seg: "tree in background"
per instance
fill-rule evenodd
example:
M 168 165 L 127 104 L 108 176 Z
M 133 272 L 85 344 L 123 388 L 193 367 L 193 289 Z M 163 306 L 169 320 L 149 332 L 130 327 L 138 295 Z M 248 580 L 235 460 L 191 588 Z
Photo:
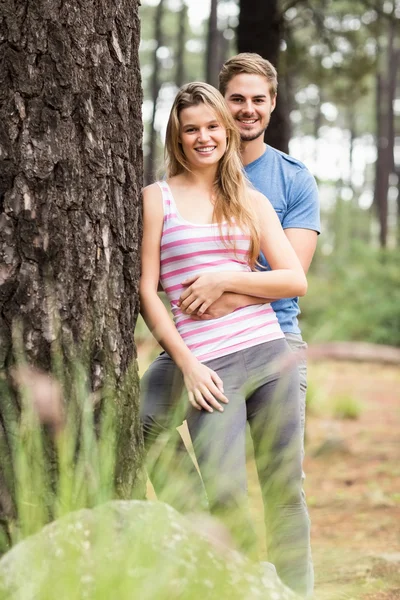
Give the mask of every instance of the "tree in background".
M 394 154 L 396 107 L 396 73 L 399 52 L 395 35 L 390 35 L 390 27 L 398 28 L 399 0 L 391 0 L 383 4 L 377 0 L 276 0 L 265 2 L 250 0 L 220 0 L 213 4 L 213 12 L 205 13 L 202 21 L 185 20 L 184 62 L 179 33 L 183 17 L 182 4 L 165 0 L 162 55 L 159 60 L 161 85 L 158 101 L 156 124 L 156 158 L 162 154 L 162 132 L 168 109 L 178 86 L 184 80 L 204 80 L 207 57 L 212 58 L 214 77 L 225 57 L 238 51 L 256 51 L 278 65 L 279 77 L 278 105 L 273 114 L 266 136 L 266 142 L 288 152 L 289 138 L 296 156 L 305 160 L 319 178 L 322 195 L 335 196 L 324 214 L 324 227 L 326 244 L 345 254 L 353 235 L 375 245 L 384 234 L 391 245 L 400 233 L 400 198 L 395 202 L 396 171 L 400 170 L 399 164 L 386 168 Z M 154 39 L 153 16 L 158 7 L 143 0 L 142 14 L 143 40 L 141 55 L 145 95 L 145 122 L 149 125 L 154 105 L 151 96 L 152 61 L 157 43 Z M 327 151 L 332 137 L 344 148 L 339 157 L 325 161 L 325 168 L 321 168 L 322 149 Z M 380 108 L 380 128 L 386 127 L 387 135 L 378 134 L 378 104 Z M 185 0 L 189 14 L 195 4 L 191 0 Z M 152 127 L 148 126 L 145 141 L 146 151 Z M 364 167 L 360 172 L 360 152 L 365 154 Z M 185 66 L 184 78 L 176 76 Z M 375 150 L 379 156 L 375 165 L 373 157 Z M 213 30 L 213 44 L 207 43 Z M 386 146 L 378 151 L 378 141 Z M 387 235 L 378 231 L 385 232 L 385 218 L 387 222 Z M 380 97 L 376 92 L 379 79 Z M 374 194 L 376 199 L 371 208 Z
M 185 83 L 185 61 L 186 55 L 185 51 L 186 39 L 187 34 L 186 33 L 188 14 L 187 6 L 185 0 L 181 0 L 181 7 L 179 13 L 179 26 L 177 40 L 176 63 L 176 69 L 175 82 L 178 89 Z
M 220 33 L 218 27 L 218 16 L 217 12 L 218 8 L 218 0 L 211 0 L 210 14 L 208 24 L 207 46 L 206 57 L 206 81 L 215 87 L 218 87 L 218 77 L 220 66 L 219 53 L 220 55 L 219 49 Z
M 145 174 L 144 172 L 145 183 L 148 184 L 154 181 L 156 168 L 157 134 L 155 127 L 155 122 L 157 110 L 157 102 L 161 86 L 160 70 L 161 68 L 158 52 L 164 45 L 163 26 L 164 4 L 164 0 L 160 0 L 155 12 L 154 19 L 154 38 L 156 41 L 156 45 L 153 58 L 153 67 L 151 81 L 152 113 L 150 124 L 150 129 L 148 147 L 148 151 L 146 159 Z
M 205 80 L 218 89 L 219 79 L 219 73 L 223 64 L 230 54 L 230 33 L 232 32 L 231 25 L 232 16 L 235 18 L 235 15 L 230 16 L 233 4 L 230 0 L 211 0 L 211 5 L 208 23 L 206 52 L 205 69 Z
M 374 202 L 378 213 L 381 247 L 387 244 L 390 183 L 391 173 L 395 173 L 394 154 L 394 106 L 399 55 L 395 32 L 398 28 L 400 7 L 397 0 L 383 4 L 379 1 L 361 0 L 316 0 L 312 2 L 275 0 L 267 3 L 241 0 L 238 34 L 238 51 L 256 51 L 278 67 L 280 85 L 277 105 L 266 133 L 266 142 L 287 152 L 291 131 L 290 114 L 296 107 L 295 90 L 316 87 L 313 96 L 303 109 L 301 127 L 303 135 L 312 124 L 315 139 L 319 138 L 319 128 L 327 124 L 321 110 L 329 103 L 340 110 L 339 126 L 346 129 L 349 135 L 349 174 L 346 180 L 338 181 L 339 207 L 341 187 L 352 189 L 353 204 L 357 202 L 362 190 L 354 188 L 352 175 L 354 150 L 357 135 L 376 129 L 377 158 L 375 172 Z M 348 214 L 343 214 L 345 227 L 339 227 L 338 232 L 347 244 L 351 234 Z M 376 105 L 375 116 L 369 108 Z M 376 88 L 375 100 L 371 95 Z
M 318 162 L 321 150 L 317 140 L 340 134 L 347 163 L 340 174 L 320 182 L 321 189 L 334 187 L 335 201 L 328 216 L 329 224 L 325 227 L 324 236 L 342 257 L 348 253 L 352 238 L 364 239 L 368 243 L 371 237 L 371 226 L 370 210 L 360 209 L 359 199 L 368 189 L 372 175 L 369 168 L 361 174 L 357 171 L 355 158 L 357 150 L 367 132 L 371 132 L 374 126 L 373 103 L 373 85 L 376 67 L 374 54 L 371 50 L 371 35 L 365 24 L 365 7 L 362 2 L 352 3 L 351 8 L 348 2 L 335 3 L 325 0 L 313 4 L 313 20 L 303 6 L 289 12 L 286 19 L 287 51 L 280 54 L 284 60 L 284 70 L 290 72 L 289 78 L 297 92 L 296 97 L 294 132 L 297 136 L 310 136 L 315 140 L 313 159 Z
M 237 34 L 237 42 L 238 52 L 254 52 L 269 60 L 278 69 L 279 79 L 279 89 L 276 107 L 271 116 L 271 120 L 265 135 L 265 142 L 284 152 L 288 152 L 289 142 L 291 135 L 289 113 L 283 74 L 279 68 L 279 59 L 280 47 L 283 36 L 283 23 L 284 13 L 278 0 L 272 0 L 264 3 L 257 0 L 240 0 L 240 7 L 239 22 Z
M 145 152 L 145 184 L 151 184 L 157 177 L 157 172 L 162 162 L 163 146 L 161 136 L 162 128 L 166 121 L 166 117 L 160 124 L 160 115 L 165 110 L 165 106 L 175 94 L 178 87 L 188 80 L 199 80 L 203 78 L 204 60 L 204 39 L 205 23 L 200 23 L 195 32 L 189 23 L 188 12 L 188 6 L 185 0 L 172 3 L 163 0 L 162 7 L 158 4 L 142 2 L 140 13 L 142 32 L 140 58 L 144 96 L 144 103 L 143 110 L 145 126 L 144 148 Z
M 138 382 L 133 334 L 139 307 L 138 292 L 141 224 L 140 195 L 142 184 L 142 94 L 138 55 L 139 39 L 138 0 L 123 0 L 115 5 L 104 0 L 92 0 L 83 4 L 73 0 L 67 4 L 39 1 L 17 9 L 13 3 L 3 4 L 3 41 L 1 46 L 0 181 L 1 212 L 0 217 L 0 364 L 2 369 L 9 367 L 13 360 L 12 333 L 16 321 L 21 326 L 26 360 L 45 371 L 51 370 L 55 357 L 53 351 L 56 347 L 67 362 L 82 359 L 90 368 L 91 389 L 100 393 L 106 377 L 111 374 L 116 387 L 115 394 L 119 418 L 118 461 L 118 488 L 122 495 L 129 497 L 138 472 L 141 449 L 141 437 L 138 419 Z
M 380 3 L 376 4 L 378 18 L 375 24 L 377 69 L 376 76 L 376 135 L 377 157 L 375 165 L 375 177 L 374 200 L 380 224 L 380 244 L 383 248 L 387 246 L 388 230 L 388 224 L 390 176 L 395 173 L 394 151 L 395 137 L 394 114 L 394 106 L 399 65 L 400 61 L 400 49 L 396 32 L 398 33 L 399 17 L 396 18 L 396 3 L 400 9 L 400 3 L 393 0 L 390 12 L 382 13 Z

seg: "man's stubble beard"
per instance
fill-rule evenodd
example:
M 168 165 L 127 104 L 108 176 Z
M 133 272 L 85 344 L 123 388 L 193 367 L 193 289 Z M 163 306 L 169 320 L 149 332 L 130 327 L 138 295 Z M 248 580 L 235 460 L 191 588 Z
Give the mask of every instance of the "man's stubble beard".
M 264 136 L 266 130 L 269 124 L 270 120 L 269 118 L 268 121 L 263 129 L 262 129 L 257 132 L 252 134 L 248 134 L 248 135 L 240 133 L 241 141 L 244 142 L 249 142 L 253 141 L 257 139 L 261 136 Z
M 257 133 L 248 135 L 242 135 L 241 133 L 241 141 L 244 142 L 249 142 L 253 141 L 257 139 L 265 134 L 266 128 Z

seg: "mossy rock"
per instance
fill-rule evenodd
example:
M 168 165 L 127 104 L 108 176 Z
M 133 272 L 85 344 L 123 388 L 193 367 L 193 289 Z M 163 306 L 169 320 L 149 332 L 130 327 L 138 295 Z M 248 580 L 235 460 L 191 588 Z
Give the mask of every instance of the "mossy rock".
M 70 514 L 46 526 L 39 532 L 16 545 L 0 560 L 0 600 L 111 600 L 194 600 L 207 598 L 207 600 L 258 600 L 293 600 L 297 597 L 272 573 L 264 572 L 238 552 L 223 544 L 213 543 L 207 534 L 192 526 L 189 518 L 182 516 L 166 504 L 155 502 L 131 501 L 113 501 L 90 510 L 84 509 Z

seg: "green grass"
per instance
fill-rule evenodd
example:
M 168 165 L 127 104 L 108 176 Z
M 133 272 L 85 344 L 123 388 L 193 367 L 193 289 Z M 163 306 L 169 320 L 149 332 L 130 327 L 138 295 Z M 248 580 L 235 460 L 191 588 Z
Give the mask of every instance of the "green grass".
M 64 427 L 56 432 L 45 432 L 40 424 L 34 400 L 35 390 L 28 384 L 19 387 L 20 417 L 10 411 L 7 428 L 11 442 L 11 469 L 8 480 L 9 489 L 13 491 L 15 515 L 8 523 L 12 544 L 0 562 L 0 600 L 81 600 L 119 599 L 162 600 L 172 598 L 185 600 L 218 599 L 242 600 L 247 597 L 269 600 L 268 581 L 263 583 L 258 565 L 240 553 L 221 524 L 211 521 L 211 538 L 210 523 L 204 516 L 188 519 L 163 503 L 140 502 L 136 501 L 114 502 L 118 495 L 115 480 L 118 459 L 117 450 L 118 429 L 112 388 L 103 390 L 103 410 L 100 418 L 96 418 L 85 369 L 76 364 L 69 382 L 63 381 L 64 390 L 68 390 Z M 187 498 L 190 492 L 183 479 L 177 487 L 177 462 L 169 464 L 170 497 Z M 293 596 L 281 587 L 280 599 L 289 599 Z
M 333 416 L 338 419 L 345 419 L 354 420 L 359 419 L 362 413 L 363 407 L 360 401 L 349 394 L 339 394 L 341 395 L 334 396 L 331 400 L 331 404 L 332 408 Z

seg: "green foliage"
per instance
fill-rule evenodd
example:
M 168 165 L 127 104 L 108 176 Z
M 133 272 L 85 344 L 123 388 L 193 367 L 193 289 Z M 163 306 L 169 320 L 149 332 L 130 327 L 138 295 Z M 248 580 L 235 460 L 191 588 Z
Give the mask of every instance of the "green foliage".
M 355 420 L 359 418 L 362 412 L 362 405 L 360 401 L 349 394 L 343 394 L 336 396 L 331 399 L 334 418 L 343 419 Z
M 11 539 L 13 546 L 0 560 L 0 598 L 34 600 L 84 598 L 100 600 L 116 597 L 120 599 L 162 600 L 177 597 L 188 600 L 229 598 L 239 600 L 246 597 L 269 599 L 291 600 L 295 596 L 273 575 L 264 573 L 259 566 L 236 550 L 227 529 L 216 520 L 200 515 L 187 519 L 165 504 L 140 501 L 110 501 L 116 498 L 115 473 L 118 457 L 116 442 L 118 428 L 111 388 L 105 391 L 105 407 L 100 422 L 95 417 L 95 399 L 88 389 L 86 371 L 78 364 L 72 373 L 69 389 L 70 394 L 64 426 L 51 435 L 53 458 L 58 477 L 53 477 L 46 454 L 49 441 L 39 422 L 34 385 L 29 382 L 20 388 L 21 418 L 11 413 L 13 473 L 17 511 L 11 527 Z M 191 492 L 185 481 L 179 482 L 179 463 L 164 447 L 162 455 L 171 498 L 179 496 L 186 502 Z M 243 540 L 248 534 L 242 527 L 241 534 Z
M 317 385 L 313 381 L 313 380 L 308 377 L 307 383 L 306 402 L 306 414 L 311 414 L 313 415 L 318 414 L 318 389 Z
M 309 274 L 309 291 L 301 301 L 302 315 L 301 326 L 305 338 L 309 342 L 344 340 L 364 341 L 374 343 L 400 346 L 400 250 L 375 250 L 363 244 L 349 241 L 349 252 L 345 256 L 325 258 L 320 272 Z
M 15 414 L 11 416 L 8 427 L 12 432 L 12 456 L 13 468 L 11 486 L 14 490 L 16 509 L 16 519 L 11 525 L 12 542 L 17 542 L 41 529 L 45 524 L 72 511 L 95 506 L 114 497 L 116 442 L 115 402 L 110 400 L 109 394 L 105 390 L 105 400 L 100 421 L 95 425 L 94 418 L 93 396 L 88 391 L 87 378 L 81 368 L 76 367 L 72 384 L 69 389 L 70 395 L 64 428 L 53 435 L 47 434 L 41 428 L 31 395 L 31 390 L 26 386 L 20 388 L 22 405 L 21 416 L 18 420 Z

